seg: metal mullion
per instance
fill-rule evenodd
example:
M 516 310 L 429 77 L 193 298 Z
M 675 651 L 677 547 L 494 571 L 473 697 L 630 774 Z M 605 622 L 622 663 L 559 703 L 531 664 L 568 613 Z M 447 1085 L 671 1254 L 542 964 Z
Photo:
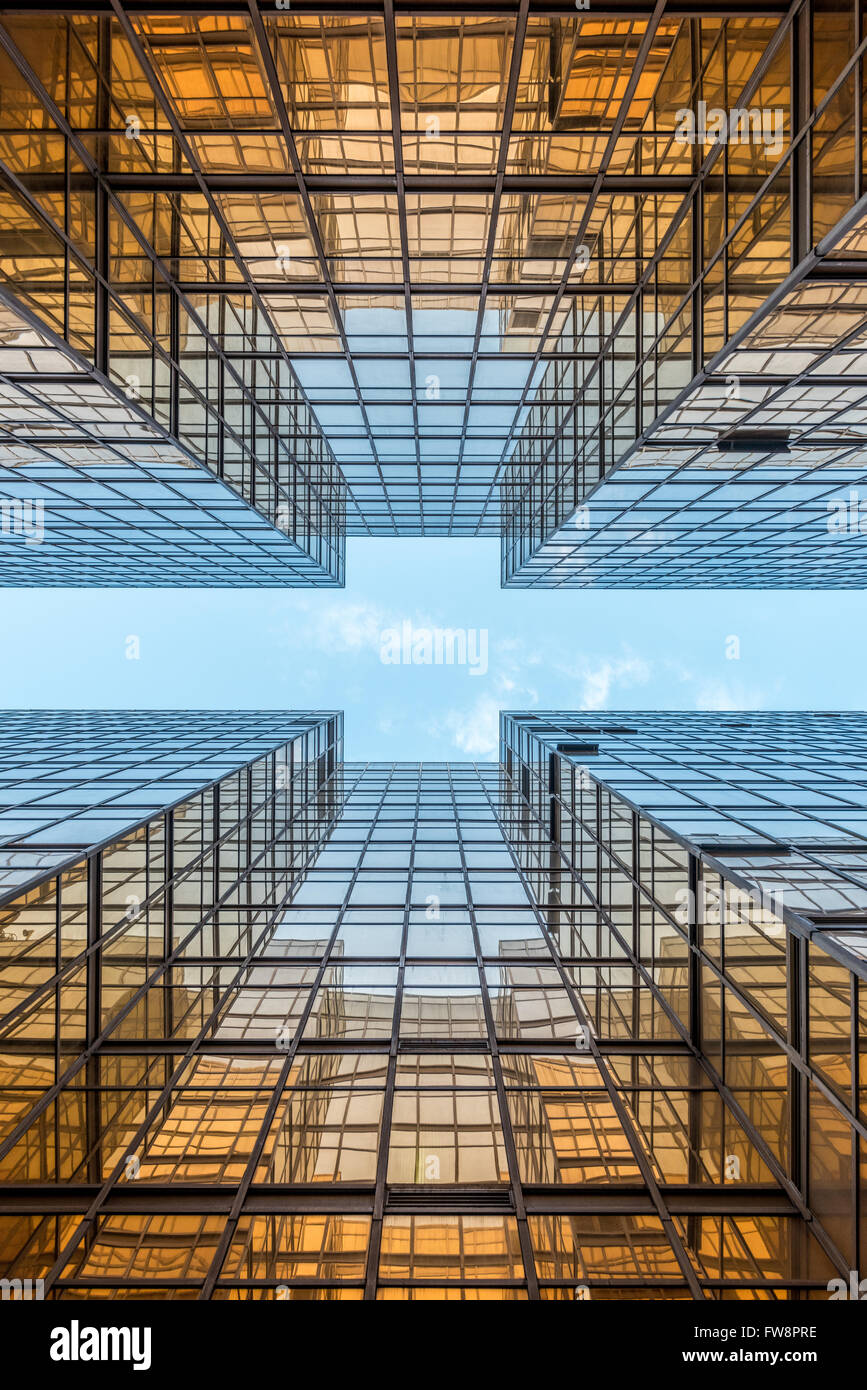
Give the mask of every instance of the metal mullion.
M 326 40 L 329 32 L 320 14 L 318 30 L 315 36 L 315 40 L 323 59 L 329 88 L 332 108 L 336 111 L 340 108 L 338 93 L 339 84 L 336 79 L 332 52 Z M 299 114 L 318 113 L 315 103 L 296 103 L 295 109 Z M 312 73 L 309 63 L 304 75 L 312 86 Z M 301 56 L 306 57 L 308 45 L 303 43 L 297 45 L 301 50 Z M 370 71 L 375 71 L 373 64 Z M 313 130 L 317 130 L 314 122 Z M 296 31 L 297 38 L 301 37 Z
M 406 321 L 415 460 L 419 495 L 419 510 L 423 517 L 423 482 L 422 478 L 413 315 L 406 207 L 406 195 L 403 160 L 398 57 L 393 0 L 384 0 L 384 19 L 386 55 L 397 200 L 402 267 L 404 281 L 403 290 Z
M 487 983 L 474 902 L 470 890 L 470 884 L 463 833 L 456 811 L 456 822 L 459 828 L 458 846 L 467 899 L 483 1008 L 488 1034 L 488 1046 L 495 1083 L 501 1127 L 509 1174 L 509 1182 L 514 1208 L 529 1299 L 537 1302 L 539 1298 L 538 1280 L 525 1206 L 517 1151 L 500 1057 L 494 1017 Z M 453 804 L 456 805 L 450 765 L 448 773 L 452 791 Z M 478 778 L 479 784 L 484 788 L 483 779 Z
M 61 1018 L 60 989 L 59 984 L 55 989 L 54 1006 L 53 1083 L 55 1087 L 61 1074 Z M 63 916 L 62 893 L 62 876 L 57 874 L 55 893 L 55 964 L 58 975 L 62 960 L 62 920 Z M 54 1107 L 52 1128 L 54 1133 L 55 1155 L 59 1155 L 61 1151 L 60 1134 L 60 1117 L 58 1108 Z M 55 1162 L 55 1176 L 59 1178 L 59 1173 Z
M 85 964 L 86 978 L 86 1016 L 85 1033 L 87 1050 L 91 1051 L 100 1031 L 101 1005 L 101 981 L 103 958 L 103 944 L 101 939 L 102 923 L 102 854 L 98 853 L 87 860 L 87 936 L 88 952 Z
M 702 0 L 701 11 L 711 17 L 734 16 L 740 17 L 775 16 L 786 12 L 781 0 L 750 0 Z M 459 5 L 438 0 L 435 13 L 445 27 L 449 18 L 462 18 L 468 13 L 488 18 L 491 28 L 503 12 L 503 5 L 492 5 L 483 0 L 473 0 L 472 4 Z M 331 0 L 327 7 L 323 0 L 293 0 L 294 11 L 313 20 L 321 16 L 347 15 L 355 21 L 359 16 L 357 0 Z M 571 14 L 572 9 L 567 0 L 547 0 L 534 6 L 534 13 L 555 14 Z M 623 20 L 623 9 L 615 4 L 607 4 L 602 2 L 597 13 L 603 18 Z M 413 14 L 418 12 L 418 0 L 396 0 L 396 7 L 400 14 Z M 57 12 L 57 0 L 34 0 L 33 9 Z M 648 10 L 647 0 L 632 0 L 630 12 L 642 17 Z M 382 0 L 368 0 L 362 14 L 380 14 L 382 6 Z M 99 14 L 107 10 L 109 0 L 96 0 L 88 8 L 88 13 Z M 208 10 L 213 7 L 198 2 L 191 10 Z M 135 9 L 148 9 L 143 0 L 136 0 Z M 170 34 L 164 42 L 175 42 L 175 36 Z M 317 31 L 311 27 L 304 31 L 308 36 Z M 75 6 L 67 0 L 67 7 L 71 9 Z M 188 35 L 186 43 L 192 42 Z
M 460 282 L 457 287 L 447 282 L 419 281 L 409 279 L 412 296 L 439 298 L 458 291 L 461 296 L 478 295 L 486 288 L 483 281 Z M 181 278 L 175 283 L 180 295 L 202 293 L 223 297 L 249 295 L 249 287 L 240 282 L 209 281 L 202 285 Z M 563 297 L 575 299 L 591 293 L 612 295 L 632 293 L 639 287 L 635 282 L 597 282 L 582 280 L 580 284 L 571 283 L 563 287 Z M 401 288 L 400 282 L 384 281 L 368 282 L 332 281 L 336 293 L 346 295 L 394 296 Z M 326 294 L 324 286 L 318 281 L 268 284 L 268 297 L 292 296 L 302 299 L 322 299 Z M 496 284 L 497 293 L 533 297 L 553 296 L 559 286 L 558 282 L 541 282 L 502 281 Z M 276 351 L 233 352 L 233 361 L 252 356 L 261 360 L 282 359 L 281 352 Z M 547 360 L 558 355 L 568 360 L 595 359 L 597 354 L 549 351 L 542 349 L 542 356 Z M 406 353 L 360 350 L 353 353 L 353 360 L 391 356 L 405 358 Z M 324 355 L 314 350 L 293 351 L 293 360 Z M 416 354 L 420 359 L 441 357 L 442 353 L 426 349 Z M 478 356 L 480 360 L 500 358 L 498 353 L 480 350 Z M 532 360 L 532 352 L 516 353 L 509 358 Z M 471 357 L 471 352 L 448 353 L 450 357 Z M 118 281 L 114 284 L 121 289 L 128 288 L 128 282 Z M 858 263 L 850 263 L 853 275 L 858 272 Z M 455 192 L 451 187 L 443 192 Z M 326 355 L 337 356 L 336 351 Z
M 95 282 L 94 360 L 97 368 L 104 376 L 109 376 L 109 337 L 110 305 L 108 291 L 109 256 L 108 195 L 103 185 L 98 180 L 94 192 L 94 258 L 98 277 Z M 105 113 L 106 83 L 111 71 L 111 23 L 107 17 L 101 17 L 97 22 L 96 74 L 97 78 L 97 124 L 102 126 Z M 97 161 L 101 158 L 105 161 L 105 142 L 101 136 L 96 141 Z
M 194 174 L 177 171 L 161 173 L 152 168 L 147 171 L 108 171 L 104 181 L 111 192 L 134 191 L 180 192 L 197 191 Z M 608 194 L 687 193 L 693 180 L 686 174 L 622 173 L 609 170 L 604 177 L 601 192 Z M 250 173 L 239 170 L 233 173 L 217 172 L 207 174 L 208 187 L 215 193 L 247 191 L 296 193 L 298 186 L 294 172 L 274 172 Z M 392 172 L 325 174 L 305 173 L 305 183 L 310 193 L 396 192 L 396 178 Z M 432 170 L 421 173 L 406 173 L 405 178 L 408 193 L 449 191 L 492 193 L 496 185 L 496 173 L 443 173 Z M 503 182 L 504 192 L 588 193 L 593 190 L 596 174 L 507 173 Z M 762 176 L 744 173 L 737 176 L 737 187 L 745 192 L 759 187 Z M 242 132 L 209 126 L 205 132 L 197 128 L 196 134 L 233 135 L 236 140 Z M 465 136 L 490 136 L 490 130 L 471 130 L 464 128 L 460 133 Z M 41 186 L 52 188 L 52 175 L 44 174 L 39 176 Z M 382 138 L 383 131 L 351 132 Z M 296 140 L 303 139 L 311 132 L 297 131 Z M 598 130 L 586 130 L 587 134 L 598 134 Z M 7 133 L 1 122 L 0 133 Z
M 63 300 L 63 330 L 64 338 L 69 339 L 71 323 L 71 286 L 70 265 L 72 250 L 70 234 L 70 212 L 72 185 L 72 174 L 70 156 L 70 142 L 68 136 L 64 133 L 63 198 L 63 232 L 64 240 L 63 267 L 64 283 L 62 292 Z M 67 22 L 64 43 L 65 72 L 70 72 L 71 48 L 71 25 Z
M 410 863 L 407 873 L 407 883 L 398 967 L 398 976 L 393 1013 L 377 1161 L 374 1199 L 365 1276 L 364 1301 L 375 1301 L 377 1288 L 387 1184 L 387 1174 L 393 1112 L 400 1023 L 402 1009 L 409 913 L 412 896 L 412 878 L 418 826 L 418 810 L 416 810 L 410 843 Z M 381 789 L 379 803 L 375 815 L 371 817 L 367 842 L 359 857 L 359 867 L 382 808 L 386 803 L 394 774 L 393 765 L 385 786 Z
M 509 75 L 503 109 L 495 184 L 492 194 L 490 221 L 470 366 L 469 370 L 457 465 L 455 492 L 450 519 L 450 526 L 454 523 L 456 504 L 456 493 L 464 460 L 465 442 L 479 350 L 497 234 L 504 180 L 507 163 L 528 18 L 529 0 L 520 0 L 512 40 Z
M 860 1239 L 861 1173 L 861 1161 L 864 1150 L 865 1139 L 855 1130 L 852 1136 L 849 1179 L 849 1193 L 851 1208 L 849 1239 L 854 1263 L 857 1268 Z M 850 1011 L 849 1028 L 849 1059 L 851 1076 L 849 1104 L 854 1115 L 858 1115 L 859 1066 L 858 1049 L 858 977 L 849 972 L 849 1007 Z
M 864 164 L 864 76 L 864 59 L 863 54 L 855 70 L 854 93 L 854 130 L 855 142 L 854 196 L 856 203 L 865 191 Z M 806 10 L 812 25 L 813 15 L 812 7 L 808 6 Z M 855 27 L 858 34 L 858 26 L 857 17 L 860 9 L 856 6 L 855 10 L 856 18 Z M 810 171 L 807 176 L 807 188 L 810 189 Z
M 867 1156 L 867 1139 L 857 1134 L 853 1148 L 853 1158 L 856 1165 L 853 1184 L 854 1196 L 854 1221 L 856 1258 L 863 1259 L 867 1250 L 867 1238 L 861 1236 L 866 1198 L 859 1177 L 858 1166 L 864 1167 Z M 860 1020 L 860 1005 L 865 992 L 865 983 L 856 976 L 853 977 L 851 1040 L 851 1060 L 853 1083 L 853 1109 L 856 1114 L 861 1114 L 860 1097 L 861 1086 L 859 1074 L 860 1070 L 859 1046 L 861 1041 Z

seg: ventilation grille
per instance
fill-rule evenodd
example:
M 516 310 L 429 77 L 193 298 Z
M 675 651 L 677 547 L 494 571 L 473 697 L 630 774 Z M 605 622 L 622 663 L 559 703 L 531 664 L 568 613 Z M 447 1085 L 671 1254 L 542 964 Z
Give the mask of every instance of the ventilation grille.
M 452 1188 L 441 1185 L 419 1185 L 405 1187 L 397 1186 L 387 1189 L 386 1210 L 390 1212 L 418 1210 L 457 1214 L 466 1211 L 489 1211 L 512 1212 L 513 1206 L 511 1190 L 497 1189 L 456 1187 Z

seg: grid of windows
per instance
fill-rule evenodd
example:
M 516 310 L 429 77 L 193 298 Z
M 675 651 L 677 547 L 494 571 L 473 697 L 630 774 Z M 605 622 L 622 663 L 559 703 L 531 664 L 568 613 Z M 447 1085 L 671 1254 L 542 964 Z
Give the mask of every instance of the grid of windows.
M 150 586 L 337 585 L 343 583 L 343 484 L 336 472 L 308 472 L 285 459 L 275 475 L 261 466 L 268 453 L 259 450 L 243 477 L 221 463 L 206 465 L 178 425 L 142 408 L 135 390 L 119 393 L 91 367 L 87 351 L 69 349 L 60 336 L 40 326 L 0 289 L 0 560 L 4 585 Z
M 280 338 L 206 189 L 186 202 L 171 193 L 171 178 L 189 168 L 190 146 L 164 113 L 115 16 L 5 13 L 0 31 L 0 60 L 4 94 L 0 149 L 4 251 L 2 273 L 3 360 L 0 364 L 0 485 L 9 503 L 22 498 L 43 508 L 48 558 L 37 544 L 10 546 L 10 582 L 157 583 L 341 584 L 345 531 L 345 485 Z M 129 174 L 142 166 L 161 172 L 168 182 L 138 195 L 111 186 L 109 174 Z M 239 281 L 237 296 L 212 293 L 209 282 L 217 265 L 220 280 Z M 3 513 L 3 537 L 27 534 L 19 515 L 11 524 Z
M 503 579 L 514 584 L 756 582 L 743 548 L 757 526 L 766 540 L 765 582 L 851 583 L 853 545 L 828 547 L 812 527 L 811 505 L 825 506 L 824 484 L 858 487 L 863 423 L 859 326 L 863 315 L 862 37 L 856 3 L 732 14 L 709 2 L 692 12 L 575 13 L 515 0 L 470 16 L 447 4 L 437 16 L 388 1 L 327 13 L 311 0 L 276 10 L 253 1 L 240 11 L 199 5 L 191 14 L 113 3 L 79 13 L 6 11 L 0 30 L 5 99 L 0 154 L 7 255 L 2 264 L 4 312 L 20 324 L 5 383 L 5 483 L 46 477 L 59 542 L 71 509 L 88 536 L 83 582 L 99 583 L 122 552 L 115 527 L 137 525 L 140 551 L 127 562 L 165 584 L 171 546 L 177 582 L 202 582 L 205 544 L 245 549 L 251 583 L 341 582 L 343 533 L 503 535 Z M 718 432 L 793 430 L 792 456 L 781 469 L 760 450 L 723 470 L 712 446 Z M 738 137 L 683 136 L 683 111 L 739 111 Z M 23 581 L 61 582 L 60 566 L 25 544 L 4 547 Z M 38 346 L 49 346 L 58 393 L 75 396 L 75 429 L 60 419 Z M 99 441 L 99 463 L 78 474 L 108 416 L 121 430 Z M 720 542 L 735 563 L 704 570 L 697 559 Z
M 250 973 L 251 962 L 335 818 L 343 723 L 340 715 L 208 715 L 116 713 L 29 715 L 31 763 L 14 737 L 26 736 L 27 716 L 14 720 L 5 750 L 4 803 L 29 790 L 20 776 L 41 779 L 43 824 L 32 828 L 23 855 L 51 845 L 57 871 L 37 873 L 31 857 L 25 892 L 7 885 L 0 901 L 0 952 L 3 986 L 0 1001 L 0 1239 L 4 1264 L 16 1279 L 57 1254 L 79 1224 L 35 1213 L 30 1200 L 16 1208 L 15 1194 L 43 1183 L 71 1202 L 85 1216 L 99 1189 L 110 1184 L 116 1162 L 158 1096 L 182 1073 L 193 1087 L 178 1100 L 192 1117 L 214 1080 L 188 1065 L 227 993 Z M 236 1100 L 254 1117 L 270 1070 L 266 1063 L 258 1080 L 248 1072 L 244 1091 L 229 1091 L 222 1124 L 227 1143 L 235 1142 L 228 1124 L 241 1116 Z M 75 806 L 93 800 L 95 776 L 106 803 L 104 821 L 58 820 Z M 14 859 L 22 842 L 20 827 L 5 804 L 2 824 Z M 200 1179 L 216 1180 L 194 1138 L 189 1159 Z M 121 807 L 110 800 L 113 778 L 124 787 Z M 176 1262 L 194 1265 L 201 1255 L 192 1247 Z M 143 1170 L 160 1172 L 158 1147 Z M 123 1162 L 124 1176 L 138 1176 Z
M 591 959 L 601 950 L 619 981 L 614 1027 L 687 1041 L 707 1075 L 719 1084 L 766 1168 L 816 1217 L 816 1226 L 848 1268 L 867 1253 L 863 1208 L 867 1131 L 863 1088 L 867 986 L 867 889 L 862 816 L 867 794 L 863 771 L 865 724 L 862 715 L 759 714 L 755 715 L 647 714 L 603 715 L 598 727 L 570 713 L 503 716 L 504 756 L 516 823 L 543 826 L 541 847 L 528 831 L 526 853 L 566 935 Z M 640 1013 L 641 983 L 650 988 L 660 1012 L 656 1019 Z M 589 901 L 576 928 L 572 910 L 577 881 Z M 605 1000 L 593 1023 L 604 1031 L 612 1027 L 612 1002 Z M 579 972 L 592 997 L 598 966 Z M 732 1148 L 738 1179 L 751 1166 Z M 594 910 L 604 913 L 605 931 L 594 932 Z
M 144 711 L 4 710 L 0 755 L 0 901 L 44 879 L 49 870 L 63 868 L 94 846 L 118 839 L 152 817 L 239 768 L 244 763 L 273 749 L 278 740 L 295 740 L 325 721 L 343 718 L 328 712 L 232 711 Z
M 138 831 L 86 858 L 88 883 L 111 908 L 95 909 L 72 875 L 60 876 L 58 949 L 71 957 L 11 1000 L 0 1050 L 6 1063 L 0 1221 L 7 1277 L 43 1278 L 48 1297 L 265 1299 L 818 1298 L 845 1265 L 832 1202 L 840 1194 L 819 1176 L 835 1140 L 827 1125 L 806 1198 L 771 1142 L 785 1132 L 785 1054 L 739 1044 L 762 1036 L 748 973 L 766 966 L 729 943 L 724 1070 L 713 1068 L 714 1011 L 706 1013 L 709 1060 L 677 1023 L 692 995 L 674 914 L 687 856 L 673 837 L 652 842 L 651 907 L 637 909 L 619 863 L 630 809 L 612 794 L 604 826 L 581 831 L 579 855 L 563 830 L 570 795 L 558 793 L 559 825 L 539 789 L 538 737 L 519 753 L 516 717 L 504 764 L 341 764 L 334 717 L 322 716 L 307 732 L 296 795 L 281 788 L 280 755 L 262 756 Z M 817 1010 L 810 1074 L 846 1086 L 838 1064 L 840 982 L 816 968 L 831 1005 Z M 128 917 L 130 873 L 146 883 Z M 634 912 L 642 949 L 623 941 Z M 73 925 L 86 912 L 91 936 Z M 575 717 L 559 716 L 565 738 Z
M 738 21 L 715 32 L 701 19 L 700 63 L 690 57 L 688 32 L 680 32 L 653 96 L 646 123 L 664 128 L 667 99 L 680 89 L 680 107 L 701 126 L 699 99 L 729 120 L 760 120 L 762 130 L 694 141 L 691 197 L 657 197 L 639 220 L 620 215 L 600 231 L 615 295 L 585 295 L 573 301 L 558 344 L 561 352 L 547 366 L 502 476 L 502 581 L 515 586 L 694 587 L 845 587 L 865 582 L 858 496 L 864 493 L 863 279 L 857 266 L 864 252 L 864 128 L 855 93 L 863 82 L 865 43 L 854 4 L 820 14 L 803 9 L 769 25 L 767 45 L 744 70 Z M 636 285 L 614 286 L 622 259 L 636 264 Z M 693 74 L 689 97 L 677 85 Z

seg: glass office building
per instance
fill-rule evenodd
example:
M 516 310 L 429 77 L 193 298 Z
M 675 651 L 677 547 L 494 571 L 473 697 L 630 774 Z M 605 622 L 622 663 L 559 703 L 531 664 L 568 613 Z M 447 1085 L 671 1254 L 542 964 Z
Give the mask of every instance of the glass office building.
M 39 1281 L 47 1299 L 817 1300 L 863 1259 L 865 893 L 865 721 L 863 715 L 503 714 L 501 763 L 344 763 L 341 716 L 326 712 L 115 714 L 14 715 L 3 730 L 0 944 L 5 960 L 0 1203 L 2 1278 Z
M 104 4 L 39 6 L 0 15 L 2 249 L 0 260 L 0 554 L 12 583 L 340 584 L 345 535 L 501 535 L 503 583 L 517 585 L 842 587 L 864 582 L 867 479 L 864 463 L 864 32 L 856 0 L 765 1 L 759 14 L 735 0 L 631 6 L 502 0 L 465 15 L 463 6 L 294 0 L 290 6 Z
M 575 297 L 503 474 L 503 584 L 522 586 L 833 588 L 865 584 L 865 501 L 863 352 L 865 231 L 863 90 L 865 41 L 855 6 L 803 6 L 779 16 L 659 22 L 641 70 L 642 107 L 632 101 L 620 140 L 611 139 L 602 158 L 658 174 L 656 195 L 613 201 L 600 219 L 586 250 L 608 292 Z

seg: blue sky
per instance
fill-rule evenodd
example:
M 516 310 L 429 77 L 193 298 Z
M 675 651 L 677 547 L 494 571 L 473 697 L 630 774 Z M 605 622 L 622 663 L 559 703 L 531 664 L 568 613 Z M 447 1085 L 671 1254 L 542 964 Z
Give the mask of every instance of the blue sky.
M 618 591 L 530 592 L 500 590 L 498 540 L 356 540 L 348 542 L 346 590 L 2 590 L 2 707 L 118 708 L 343 708 L 346 715 L 346 752 L 348 759 L 492 759 L 499 708 L 839 708 L 863 708 L 866 667 L 864 594 L 856 592 Z M 487 629 L 488 671 L 473 676 L 468 665 L 384 664 L 381 634 L 406 622 L 419 628 Z M 138 638 L 139 658 L 129 659 L 130 637 Z

